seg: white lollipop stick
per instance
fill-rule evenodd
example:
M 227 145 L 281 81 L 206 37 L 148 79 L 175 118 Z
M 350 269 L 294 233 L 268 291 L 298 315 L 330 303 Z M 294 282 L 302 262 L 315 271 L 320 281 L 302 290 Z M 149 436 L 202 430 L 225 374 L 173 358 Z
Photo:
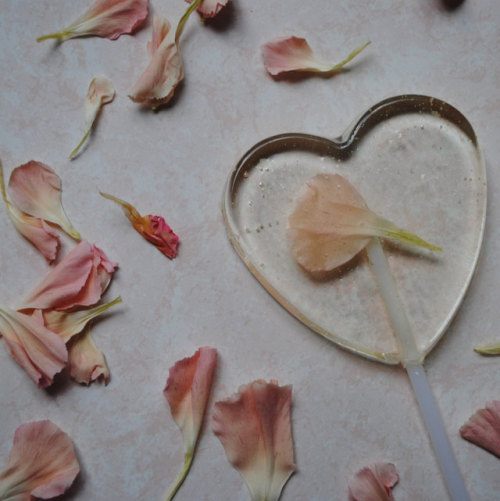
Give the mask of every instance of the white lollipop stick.
M 450 496 L 453 501 L 470 501 L 466 488 L 444 426 L 441 416 L 424 371 L 423 364 L 424 356 L 418 349 L 394 280 L 380 242 L 378 238 L 374 238 L 367 248 L 367 253 L 381 294 L 385 304 L 395 332 L 401 345 L 402 355 L 402 364 L 406 369 L 434 450 Z

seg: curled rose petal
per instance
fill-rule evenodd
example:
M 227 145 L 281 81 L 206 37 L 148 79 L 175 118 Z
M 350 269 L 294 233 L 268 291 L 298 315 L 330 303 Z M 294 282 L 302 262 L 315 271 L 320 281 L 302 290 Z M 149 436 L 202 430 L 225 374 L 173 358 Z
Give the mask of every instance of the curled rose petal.
M 87 93 L 85 106 L 86 108 L 87 121 L 84 135 L 82 139 L 75 149 L 71 152 L 70 157 L 71 159 L 75 158 L 82 146 L 88 138 L 93 125 L 102 107 L 113 100 L 115 95 L 115 90 L 111 81 L 105 77 L 95 77 L 91 82 Z
M 253 501 L 277 501 L 285 484 L 290 476 L 295 470 L 290 418 L 291 396 L 292 391 L 291 386 L 280 387 L 277 383 L 258 380 L 240 388 L 238 394 L 229 400 L 216 402 L 213 417 L 213 431 L 222 443 L 229 461 L 243 476 L 250 490 Z
M 111 200 L 119 204 L 123 209 L 126 215 L 133 226 L 145 239 L 152 243 L 165 255 L 171 259 L 176 257 L 179 238 L 165 221 L 163 217 L 150 215 L 142 216 L 132 205 L 109 194 L 101 192 L 102 196 Z
M 460 434 L 463 438 L 488 451 L 500 458 L 500 401 L 493 401 L 487 404 L 485 408 L 478 411 L 460 428 Z
M 287 234 L 292 253 L 299 264 L 311 273 L 328 272 L 349 261 L 366 246 L 372 237 L 380 237 L 395 240 L 407 245 L 423 247 L 433 251 L 440 251 L 441 249 L 426 242 L 417 236 L 402 229 L 372 212 L 352 185 L 340 175 L 319 174 L 310 180 L 298 195 L 295 208 L 289 216 Z
M 51 421 L 46 420 L 23 424 L 16 431 L 7 466 L 0 476 L 0 499 L 12 501 L 31 500 L 32 496 L 43 499 L 50 499 L 61 495 L 70 487 L 80 470 L 79 464 L 70 438 Z
M 109 261 L 103 251 L 86 241 L 81 241 L 69 254 L 54 267 L 31 293 L 23 304 L 22 309 L 64 310 L 77 306 L 90 306 L 97 303 L 106 289 L 118 264 Z
M 229 3 L 229 0 L 202 0 L 196 11 L 204 18 L 211 18 L 216 16 L 223 7 Z M 189 3 L 193 0 L 185 0 Z
M 176 362 L 170 370 L 164 393 L 171 410 L 172 416 L 182 432 L 186 448 L 183 468 L 170 489 L 166 499 L 171 500 L 183 482 L 191 466 L 206 408 L 211 387 L 214 369 L 216 364 L 217 352 L 213 347 L 202 347 L 193 356 Z
M 11 355 L 26 371 L 32 380 L 40 387 L 46 387 L 52 384 L 54 376 L 64 368 L 68 359 L 68 353 L 64 342 L 59 336 L 42 325 L 35 319 L 28 315 L 10 309 L 4 306 L 0 306 L 0 331 Z
M 129 96 L 132 101 L 148 105 L 154 109 L 170 100 L 177 86 L 183 78 L 183 69 L 179 46 L 179 40 L 184 26 L 189 16 L 200 5 L 200 0 L 194 0 L 180 20 L 175 31 L 172 30 L 169 22 L 166 18 L 155 15 L 153 19 L 153 33 L 152 40 L 148 44 L 148 49 L 151 56 L 151 61 L 133 88 Z
M 379 463 L 370 467 L 366 467 L 357 472 L 355 476 L 349 480 L 349 501 L 393 501 L 392 488 L 398 483 L 399 476 L 394 465 L 389 463 Z
M 80 235 L 72 226 L 63 209 L 61 199 L 62 183 L 58 175 L 49 167 L 40 162 L 35 161 L 31 161 L 14 169 L 11 174 L 8 187 L 13 205 L 19 210 L 31 216 L 39 218 L 57 225 L 72 237 L 76 239 L 80 239 Z
M 271 75 L 275 76 L 287 72 L 335 73 L 362 51 L 371 42 L 367 42 L 349 54 L 348 57 L 339 63 L 333 64 L 320 59 L 314 53 L 306 40 L 302 38 L 291 36 L 276 39 L 263 45 L 262 52 L 265 68 Z
M 55 39 L 62 42 L 71 38 L 86 36 L 97 36 L 116 40 L 120 35 L 131 33 L 141 25 L 148 15 L 148 10 L 149 0 L 96 0 L 92 6 L 72 23 L 61 31 L 37 38 L 37 42 L 49 39 Z
M 92 382 L 102 377 L 106 386 L 109 382 L 110 374 L 108 366 L 102 351 L 97 348 L 88 328 L 86 328 L 82 333 L 72 338 L 68 343 L 69 367 L 71 377 L 79 383 L 88 385 Z

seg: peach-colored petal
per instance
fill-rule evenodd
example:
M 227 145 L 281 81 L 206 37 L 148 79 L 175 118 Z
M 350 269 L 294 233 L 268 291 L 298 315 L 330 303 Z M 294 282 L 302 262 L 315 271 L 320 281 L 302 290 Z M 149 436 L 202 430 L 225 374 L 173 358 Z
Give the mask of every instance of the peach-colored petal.
M 223 7 L 229 3 L 229 0 L 202 0 L 196 11 L 204 18 L 211 18 L 217 15 Z M 189 3 L 193 0 L 185 0 Z
M 275 501 L 279 499 L 283 487 L 295 469 L 290 416 L 292 386 L 279 386 L 275 381 L 267 382 L 258 380 L 240 388 L 239 393 L 230 400 L 216 402 L 213 417 L 213 430 L 222 443 L 229 461 L 243 476 L 249 488 L 254 501 L 262 500 Z
M 217 356 L 217 351 L 210 347 L 202 347 L 196 351 L 194 355 L 176 362 L 174 366 L 170 368 L 169 375 L 164 391 L 164 395 L 168 402 L 171 410 L 172 416 L 182 432 L 186 448 L 184 466 L 177 478 L 172 485 L 166 498 L 168 501 L 172 499 L 187 475 L 193 459 L 210 392 Z
M 70 154 L 71 159 L 75 158 L 83 145 L 89 136 L 93 125 L 103 106 L 111 102 L 114 98 L 115 94 L 115 90 L 111 81 L 105 77 L 94 77 L 90 83 L 86 98 L 85 106 L 87 119 L 85 131 L 83 138 L 74 150 Z
M 328 272 L 349 261 L 367 245 L 371 237 L 379 237 L 393 239 L 408 245 L 419 246 L 436 251 L 442 250 L 426 242 L 413 234 L 401 229 L 368 209 L 361 196 L 347 180 L 338 174 L 319 174 L 307 182 L 298 195 L 295 208 L 289 216 L 287 234 L 292 253 L 298 263 L 308 271 L 314 273 Z
M 59 336 L 42 325 L 35 319 L 28 315 L 13 310 L 4 306 L 0 306 L 0 333 L 3 337 L 12 356 L 26 371 L 33 381 L 40 387 L 46 387 L 52 384 L 54 376 L 64 368 L 68 359 L 68 353 L 64 342 Z
M 81 241 L 70 253 L 53 268 L 27 298 L 21 308 L 65 310 L 77 306 L 90 306 L 97 303 L 106 288 L 117 265 L 109 261 L 100 249 L 86 241 Z
M 42 499 L 50 499 L 61 495 L 70 487 L 80 470 L 79 464 L 70 437 L 50 421 L 46 420 L 23 424 L 16 431 L 6 470 L 0 473 L 0 499 L 11 501 L 29 501 L 34 497 Z
M 107 38 L 114 40 L 123 34 L 130 34 L 140 26 L 146 18 L 148 14 L 149 0 L 96 0 L 92 6 L 72 23 L 61 31 L 40 37 L 36 40 L 39 42 L 48 39 L 56 39 L 61 42 L 72 38 L 86 36 L 97 36 Z
M 69 364 L 70 373 L 71 377 L 79 383 L 88 385 L 92 382 L 102 377 L 107 386 L 110 376 L 109 369 L 103 353 L 99 350 L 95 344 L 87 327 L 82 333 L 70 340 L 68 344 Z
M 143 216 L 130 204 L 109 194 L 101 192 L 101 195 L 121 205 L 126 215 L 135 229 L 147 240 L 154 244 L 162 253 L 171 259 L 176 257 L 179 238 L 165 221 L 163 217 L 150 215 Z
M 366 47 L 370 42 L 364 44 L 349 55 L 346 59 L 339 63 L 334 64 L 324 61 L 316 56 L 305 39 L 293 36 L 276 39 L 263 45 L 262 52 L 265 69 L 272 75 L 278 75 L 282 73 L 295 71 L 300 72 L 333 73 L 337 71 L 350 61 Z
M 392 489 L 399 480 L 399 476 L 394 465 L 389 463 L 378 463 L 370 467 L 366 467 L 357 472 L 355 476 L 349 480 L 349 501 L 393 501 Z
M 463 438 L 488 451 L 500 458 L 500 401 L 493 401 L 487 404 L 485 408 L 478 411 L 460 428 L 460 434 Z
M 49 167 L 37 161 L 31 161 L 16 168 L 12 172 L 9 181 L 9 191 L 13 205 L 21 211 L 34 217 L 37 217 L 57 225 L 75 239 L 80 239 L 80 235 L 72 226 L 64 212 L 61 200 L 62 183 L 58 175 Z

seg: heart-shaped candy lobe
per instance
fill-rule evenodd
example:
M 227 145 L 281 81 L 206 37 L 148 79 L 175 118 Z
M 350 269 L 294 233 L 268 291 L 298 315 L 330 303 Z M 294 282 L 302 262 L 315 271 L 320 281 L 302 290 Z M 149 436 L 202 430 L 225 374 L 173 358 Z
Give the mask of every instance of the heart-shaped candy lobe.
M 308 181 L 318 174 L 343 176 L 360 194 L 372 211 L 441 248 L 443 252 L 437 254 L 384 241 L 384 249 L 419 350 L 427 355 L 444 333 L 461 302 L 472 277 L 482 243 L 486 206 L 486 178 L 484 165 L 473 128 L 460 112 L 445 102 L 427 96 L 407 95 L 388 99 L 374 106 L 352 125 L 344 135 L 334 141 L 315 136 L 291 133 L 272 137 L 257 144 L 244 155 L 228 179 L 224 198 L 223 213 L 230 241 L 249 269 L 272 296 L 285 308 L 312 329 L 341 346 L 369 358 L 392 364 L 401 362 L 401 352 L 364 249 L 343 266 L 326 275 L 314 276 L 299 265 L 292 255 L 287 237 L 288 219 L 296 203 L 296 198 Z

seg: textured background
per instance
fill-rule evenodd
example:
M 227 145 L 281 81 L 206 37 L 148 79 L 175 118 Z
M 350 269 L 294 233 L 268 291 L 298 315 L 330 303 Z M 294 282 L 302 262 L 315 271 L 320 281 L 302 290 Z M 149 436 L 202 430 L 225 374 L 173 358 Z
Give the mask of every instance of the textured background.
M 409 500 L 442 500 L 447 495 L 404 371 L 359 359 L 313 334 L 271 299 L 237 257 L 226 238 L 220 208 L 223 185 L 232 167 L 250 146 L 268 136 L 288 130 L 337 137 L 356 116 L 381 99 L 403 93 L 429 94 L 460 108 L 476 129 L 486 160 L 488 175 L 488 217 L 482 256 L 469 292 L 447 335 L 427 359 L 427 372 L 473 501 L 498 500 L 500 480 L 498 459 L 459 438 L 458 429 L 474 411 L 500 396 L 500 359 L 479 357 L 471 347 L 498 339 L 499 232 L 500 206 L 495 196 L 499 186 L 500 64 L 498 59 L 500 6 L 497 0 L 467 0 L 455 11 L 446 10 L 438 0 L 287 1 L 235 0 L 216 21 L 201 25 L 193 14 L 180 41 L 186 77 L 170 104 L 157 113 L 141 109 L 126 96 L 148 62 L 146 44 L 150 36 L 151 22 L 135 35 L 112 41 L 96 38 L 73 40 L 56 47 L 51 41 L 37 44 L 35 38 L 65 26 L 88 6 L 88 0 L 0 0 L 0 155 L 7 179 L 13 168 L 33 158 L 52 166 L 63 180 L 63 205 L 75 227 L 121 265 L 106 298 L 122 295 L 125 303 L 92 328 L 97 343 L 105 352 L 111 371 L 111 384 L 81 387 L 63 378 L 48 391 L 39 390 L 4 350 L 0 350 L 0 458 L 6 458 L 16 426 L 30 420 L 50 418 L 74 439 L 84 471 L 65 500 L 159 500 L 182 466 L 182 440 L 161 394 L 170 365 L 204 345 L 216 346 L 220 355 L 212 400 L 226 398 L 241 385 L 261 377 L 293 385 L 293 424 L 297 469 L 284 491 L 283 500 L 346 500 L 346 477 L 377 459 L 395 463 L 401 478 L 394 497 Z M 313 78 L 276 82 L 265 73 L 259 46 L 274 37 L 290 35 L 305 36 L 318 53 L 337 61 L 366 40 L 374 42 L 345 72 L 331 79 Z M 178 495 L 178 500 L 248 500 L 248 492 L 240 476 L 228 465 L 222 447 L 207 425 L 190 475 Z M 0 302 L 14 306 L 48 270 L 44 260 L 16 233 L 4 210 L 0 210 Z M 133 231 L 117 206 L 99 196 L 101 189 L 131 202 L 143 213 L 161 213 L 183 241 L 177 259 L 169 261 Z M 112 79 L 118 94 L 104 110 L 87 149 L 73 163 L 66 158 L 80 139 L 84 125 L 83 101 L 90 80 L 101 73 Z M 181 0 L 152 0 L 152 9 L 176 23 L 186 6 Z

